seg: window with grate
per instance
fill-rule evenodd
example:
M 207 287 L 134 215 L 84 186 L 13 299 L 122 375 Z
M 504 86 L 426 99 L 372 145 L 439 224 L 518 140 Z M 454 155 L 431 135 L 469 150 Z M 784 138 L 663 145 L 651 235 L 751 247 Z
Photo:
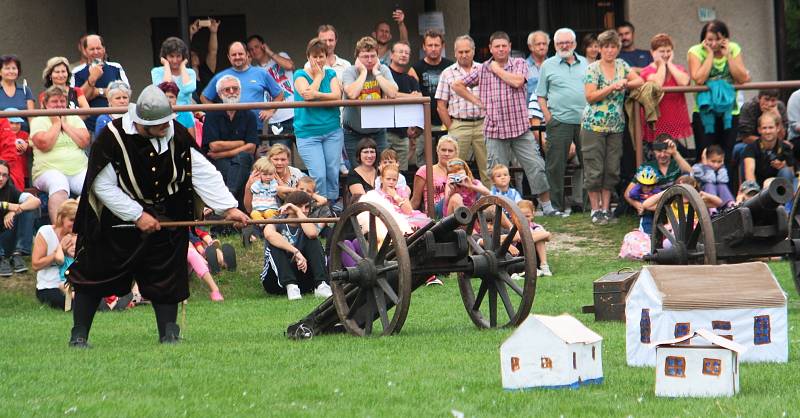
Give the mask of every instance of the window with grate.
M 642 309 L 641 313 L 640 324 L 640 342 L 644 344 L 650 344 L 651 322 L 649 313 L 649 309 Z
M 754 345 L 760 345 L 769 344 L 771 341 L 771 334 L 770 319 L 769 315 L 764 315 L 760 316 L 754 316 Z
M 719 376 L 721 372 L 721 359 L 705 358 L 703 360 L 703 368 L 702 373 L 706 375 Z
M 665 362 L 665 375 L 673 377 L 685 377 L 685 368 L 686 362 L 684 357 L 676 356 L 667 356 Z
M 552 362 L 551 358 L 547 357 L 541 357 L 541 368 L 545 368 L 552 369 Z
M 690 323 L 676 323 L 675 326 L 674 334 L 675 338 L 677 338 L 688 335 L 690 331 Z

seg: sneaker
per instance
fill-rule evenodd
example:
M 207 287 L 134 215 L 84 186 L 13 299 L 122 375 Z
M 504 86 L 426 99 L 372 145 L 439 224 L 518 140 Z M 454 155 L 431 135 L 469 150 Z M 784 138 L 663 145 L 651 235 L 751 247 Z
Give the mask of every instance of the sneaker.
M 332 296 L 332 291 L 330 287 L 327 283 L 323 282 L 321 282 L 316 288 L 314 292 L 315 297 L 327 298 L 331 296 Z
M 216 302 L 220 302 L 224 301 L 223 295 L 222 295 L 220 291 L 214 291 L 210 293 L 210 297 L 211 301 Z
M 542 270 L 537 268 L 536 273 L 537 271 L 537 277 L 541 277 L 542 275 Z
M 13 269 L 14 273 L 23 273 L 29 270 L 21 254 L 16 253 L 11 256 L 11 262 Z
M 441 286 L 443 285 L 443 282 L 434 275 L 432 275 L 427 279 L 425 284 L 426 286 L 430 286 L 434 285 Z
M 591 222 L 596 225 L 600 223 L 600 222 L 603 217 L 603 212 L 599 210 L 596 210 L 591 212 Z
M 0 277 L 9 277 L 13 275 L 13 271 L 9 258 L 5 257 L 1 257 L 3 258 L 0 258 Z
M 548 264 L 542 264 L 540 267 L 539 271 L 539 275 L 542 276 L 552 276 L 553 274 L 550 269 Z
M 511 279 L 514 280 L 523 280 L 525 279 L 524 272 L 522 273 L 515 273 L 511 274 Z
M 298 300 L 302 298 L 300 290 L 298 286 L 294 284 L 290 284 L 286 286 L 288 300 Z
M 554 217 L 567 217 L 570 215 L 568 214 L 563 212 L 555 209 L 550 209 L 552 210 L 546 210 L 542 212 L 543 216 Z

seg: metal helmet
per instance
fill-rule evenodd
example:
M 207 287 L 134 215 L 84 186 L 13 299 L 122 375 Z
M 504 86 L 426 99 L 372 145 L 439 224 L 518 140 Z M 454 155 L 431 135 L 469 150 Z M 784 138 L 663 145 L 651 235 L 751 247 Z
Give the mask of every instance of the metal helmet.
M 129 104 L 129 114 L 133 122 L 147 126 L 154 126 L 163 124 L 173 119 L 177 116 L 172 110 L 169 100 L 163 91 L 154 85 L 148 85 L 141 93 L 136 103 Z
M 643 185 L 655 185 L 657 181 L 657 174 L 653 167 L 649 166 L 643 166 L 636 175 L 636 181 Z

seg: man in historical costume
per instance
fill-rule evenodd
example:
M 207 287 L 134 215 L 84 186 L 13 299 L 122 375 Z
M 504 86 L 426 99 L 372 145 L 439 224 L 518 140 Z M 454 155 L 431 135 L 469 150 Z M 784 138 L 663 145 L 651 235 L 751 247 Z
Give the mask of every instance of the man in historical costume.
M 152 301 L 161 343 L 174 343 L 179 341 L 180 330 L 176 323 L 178 303 L 189 297 L 187 262 L 188 227 L 161 229 L 160 221 L 186 221 L 195 219 L 194 209 L 197 197 L 228 220 L 246 223 L 249 218 L 237 209 L 236 199 L 227 191 L 221 176 L 193 145 L 195 141 L 184 127 L 172 122 L 175 117 L 166 95 L 152 84 L 143 90 L 136 104 L 130 104 L 128 113 L 109 124 L 93 145 L 86 177 L 74 228 L 78 235 L 76 260 L 65 274 L 77 292 L 73 306 L 73 326 L 69 346 L 87 348 L 88 334 L 100 300 L 103 296 L 130 293 L 132 282 L 136 281 L 143 296 Z M 113 228 L 114 225 L 135 223 L 136 228 Z

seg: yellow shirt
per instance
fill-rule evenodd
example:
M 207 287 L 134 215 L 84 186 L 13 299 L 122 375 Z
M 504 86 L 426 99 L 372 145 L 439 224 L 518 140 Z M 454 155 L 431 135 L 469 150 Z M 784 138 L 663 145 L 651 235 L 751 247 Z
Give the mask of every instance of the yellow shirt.
M 33 157 L 32 178 L 35 179 L 44 172 L 50 170 L 56 170 L 68 176 L 76 175 L 87 168 L 88 162 L 88 158 L 82 149 L 62 130 L 59 134 L 54 145 L 50 151 L 44 152 L 35 147 L 33 150 Z M 30 136 L 31 138 L 38 133 L 47 131 L 51 128 L 52 123 L 49 117 L 34 117 L 30 124 Z M 86 129 L 84 122 L 77 116 L 71 115 L 66 117 L 66 123 L 73 127 Z

